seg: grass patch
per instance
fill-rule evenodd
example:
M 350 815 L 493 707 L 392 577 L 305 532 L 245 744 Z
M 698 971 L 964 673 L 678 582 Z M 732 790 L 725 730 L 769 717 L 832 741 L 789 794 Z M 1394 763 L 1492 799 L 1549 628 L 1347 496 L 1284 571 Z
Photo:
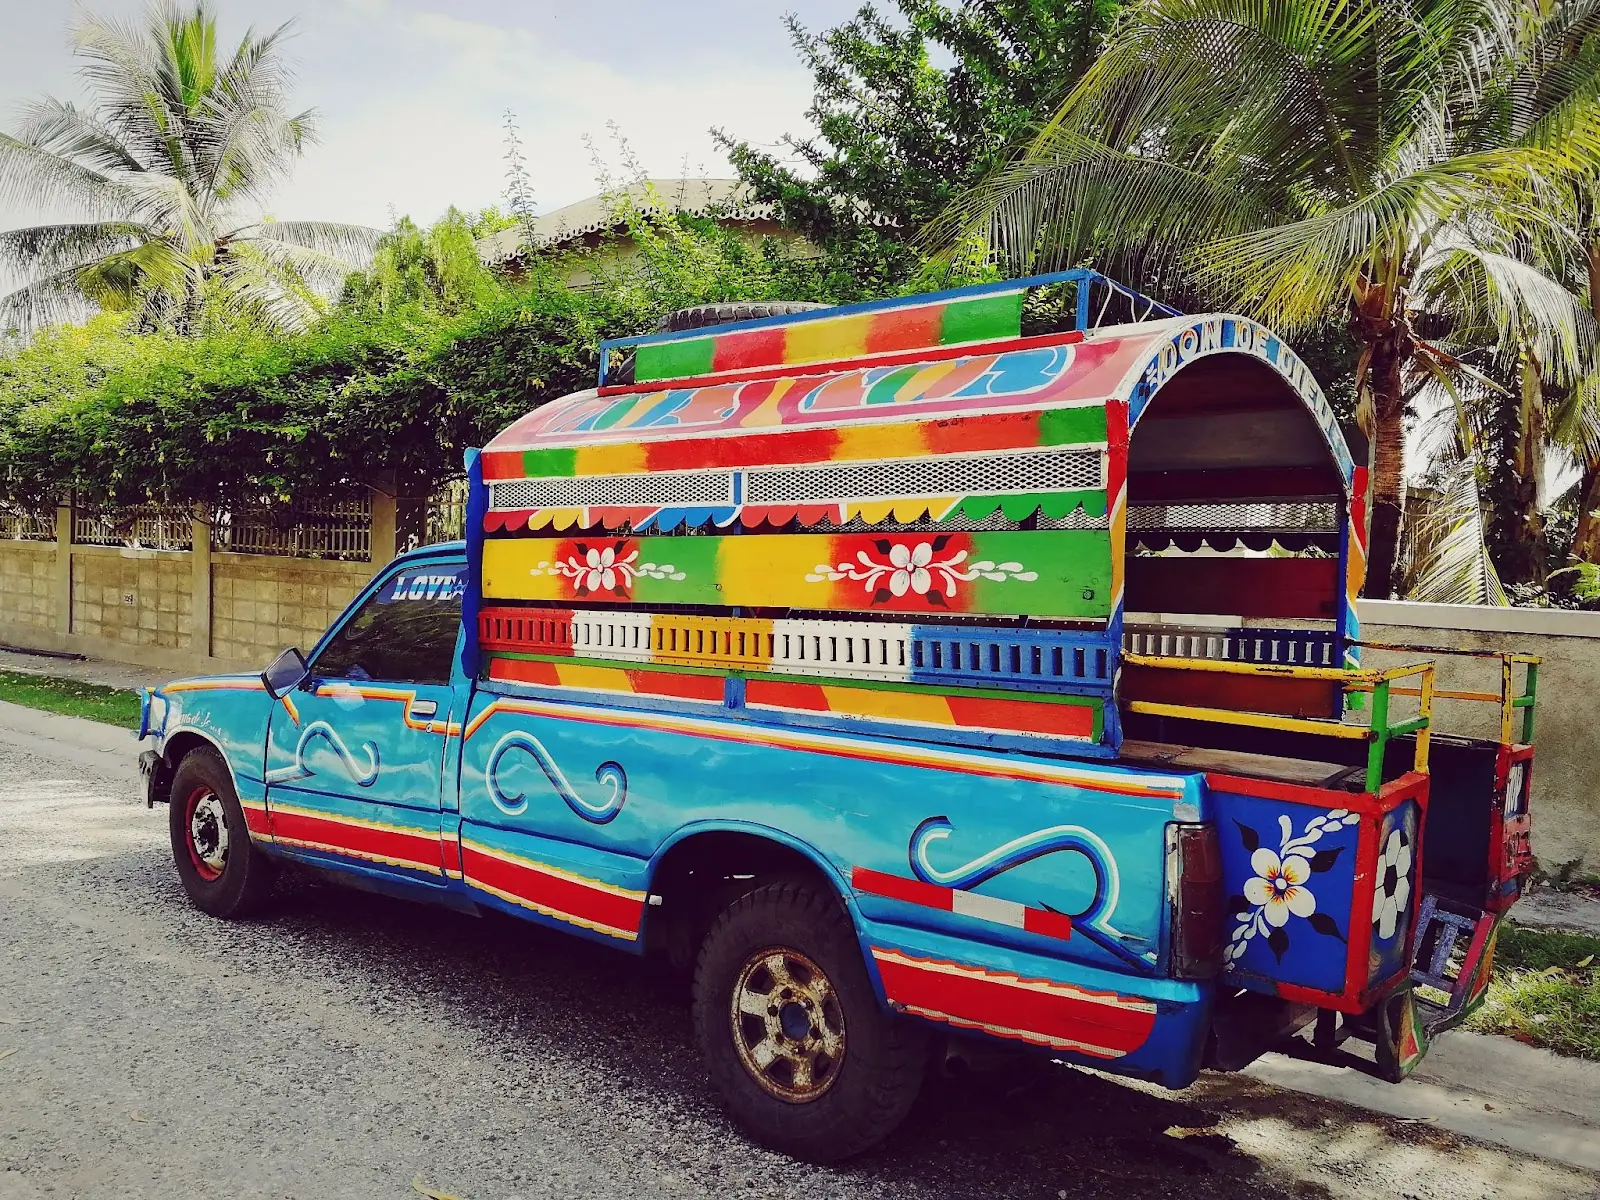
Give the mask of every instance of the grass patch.
M 1579 934 L 1525 929 L 1508 925 L 1501 928 L 1490 991 L 1481 1009 L 1472 1018 L 1468 1027 L 1480 1032 L 1501 1034 L 1569 1056 L 1600 1061 L 1600 937 Z
M 133 730 L 138 728 L 141 704 L 138 692 L 55 677 L 0 670 L 0 701 L 98 721 Z

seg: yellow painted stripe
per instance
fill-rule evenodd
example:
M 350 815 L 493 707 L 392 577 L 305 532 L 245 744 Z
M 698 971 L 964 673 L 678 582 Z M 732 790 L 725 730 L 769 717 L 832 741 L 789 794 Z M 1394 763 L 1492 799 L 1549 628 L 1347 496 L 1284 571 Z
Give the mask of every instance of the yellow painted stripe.
M 901 422 L 888 424 L 848 426 L 837 430 L 838 440 L 833 456 L 840 460 L 869 460 L 883 458 L 887 459 L 925 456 L 928 452 L 921 425 Z
M 945 697 L 911 692 L 897 692 L 858 688 L 823 686 L 822 691 L 832 712 L 855 716 L 914 721 L 928 724 L 953 726 L 955 721 Z
M 558 678 L 562 686 L 610 691 L 631 694 L 634 690 L 626 670 L 566 663 L 557 663 L 556 668 Z
M 576 452 L 574 475 L 617 474 L 632 474 L 643 473 L 648 469 L 646 444 L 637 442 L 579 447 Z
M 791 364 L 840 361 L 865 355 L 874 314 L 865 314 L 797 323 L 786 330 L 784 362 Z

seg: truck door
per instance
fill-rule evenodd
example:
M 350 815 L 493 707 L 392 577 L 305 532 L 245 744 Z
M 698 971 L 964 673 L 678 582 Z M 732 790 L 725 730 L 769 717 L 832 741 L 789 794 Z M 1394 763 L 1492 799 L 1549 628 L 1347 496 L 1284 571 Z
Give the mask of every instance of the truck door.
M 460 728 L 452 711 L 451 667 L 459 634 L 464 565 L 459 562 L 408 563 L 387 573 L 344 618 L 311 660 L 309 678 L 273 709 L 265 757 L 270 827 L 275 843 L 289 850 L 334 866 L 357 866 L 427 882 L 444 883 L 441 849 L 441 769 L 449 736 Z

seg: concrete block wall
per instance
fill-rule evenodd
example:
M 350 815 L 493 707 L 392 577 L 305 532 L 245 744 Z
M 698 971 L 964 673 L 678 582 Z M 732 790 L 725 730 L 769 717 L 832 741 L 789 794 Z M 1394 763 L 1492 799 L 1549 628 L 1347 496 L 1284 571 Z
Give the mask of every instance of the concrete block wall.
M 0 625 L 10 625 L 22 630 L 46 632 L 56 629 L 58 608 L 55 558 L 57 545 L 53 542 L 0 541 Z
M 259 669 L 287 644 L 307 650 L 375 572 L 394 557 L 399 535 L 394 494 L 374 490 L 369 562 L 212 552 L 209 526 L 195 516 L 191 550 L 165 551 L 72 543 L 72 508 L 58 509 L 56 541 L 0 540 L 0 643 L 30 649 L 73 652 L 180 675 Z
M 71 627 L 74 632 L 99 640 L 177 652 L 193 650 L 194 583 L 190 553 L 82 546 L 73 549 L 71 569 Z
M 372 564 L 271 558 L 238 554 L 212 555 L 212 653 L 220 658 L 264 663 L 286 646 L 294 645 L 306 652 L 374 574 Z

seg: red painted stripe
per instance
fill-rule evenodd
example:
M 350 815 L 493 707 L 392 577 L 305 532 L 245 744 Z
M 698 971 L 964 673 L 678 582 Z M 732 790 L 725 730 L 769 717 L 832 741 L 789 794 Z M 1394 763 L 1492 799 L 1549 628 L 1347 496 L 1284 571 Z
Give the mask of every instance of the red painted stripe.
M 1054 1041 L 1073 1042 L 1103 1049 L 1110 1056 L 1131 1053 L 1144 1045 L 1154 1027 L 1156 1013 L 1134 1008 L 1120 1008 L 1065 993 L 1034 989 L 1049 987 L 1048 981 L 1028 981 L 1034 988 L 1009 985 L 997 977 L 985 978 L 970 967 L 965 974 L 940 973 L 898 961 L 879 958 L 877 962 L 890 1001 L 943 1014 L 965 1021 Z M 956 965 L 939 962 L 930 965 L 943 967 Z
M 1072 919 L 1065 914 L 1030 908 L 1026 908 L 1024 914 L 1024 927 L 1027 932 L 1064 940 L 1069 939 L 1072 931 Z
M 493 657 L 490 663 L 490 678 L 494 680 L 548 686 L 560 686 L 557 664 L 538 661 Z
M 787 328 L 777 327 L 733 332 L 716 336 L 712 367 L 713 372 L 743 370 L 783 362 L 785 356 Z
M 273 836 L 294 841 L 313 842 L 337 851 L 342 850 L 415 864 L 420 868 L 441 871 L 443 863 L 439 833 L 420 830 L 411 831 L 344 821 L 334 817 L 314 816 L 273 808 L 270 813 L 270 826 Z
M 821 685 L 750 679 L 746 685 L 746 703 L 825 713 L 831 711 L 824 689 Z
M 947 304 L 939 303 L 921 307 L 890 311 L 874 315 L 868 327 L 864 348 L 868 354 L 882 354 L 915 349 L 938 347 L 941 343 L 943 319 Z
M 952 907 L 952 889 L 861 867 L 854 867 L 852 874 L 852 886 L 855 890 L 949 912 Z
M 721 437 L 650 442 L 645 444 L 647 468 L 652 472 L 663 470 L 731 468 L 747 467 L 752 463 L 771 465 L 832 462 L 840 437 L 834 428 L 762 434 L 745 434 L 740 429 Z
M 485 450 L 481 457 L 483 473 L 485 481 L 495 481 L 522 478 L 526 476 L 526 471 L 523 450 Z
M 675 698 L 722 702 L 725 698 L 725 681 L 724 676 L 637 670 L 629 670 L 627 674 L 636 693 Z
M 248 830 L 252 833 L 267 835 L 270 831 L 270 823 L 268 811 L 263 807 L 240 804 Z
M 977 729 L 996 729 L 1088 739 L 1093 734 L 1094 712 L 1089 705 L 1041 703 L 1028 701 L 951 695 L 945 698 L 957 725 Z
M 564 876 L 548 873 L 532 863 L 514 862 L 482 852 L 469 843 L 462 843 L 461 852 L 467 879 L 549 909 L 618 930 L 638 931 L 644 907 L 643 901 L 618 895 Z

